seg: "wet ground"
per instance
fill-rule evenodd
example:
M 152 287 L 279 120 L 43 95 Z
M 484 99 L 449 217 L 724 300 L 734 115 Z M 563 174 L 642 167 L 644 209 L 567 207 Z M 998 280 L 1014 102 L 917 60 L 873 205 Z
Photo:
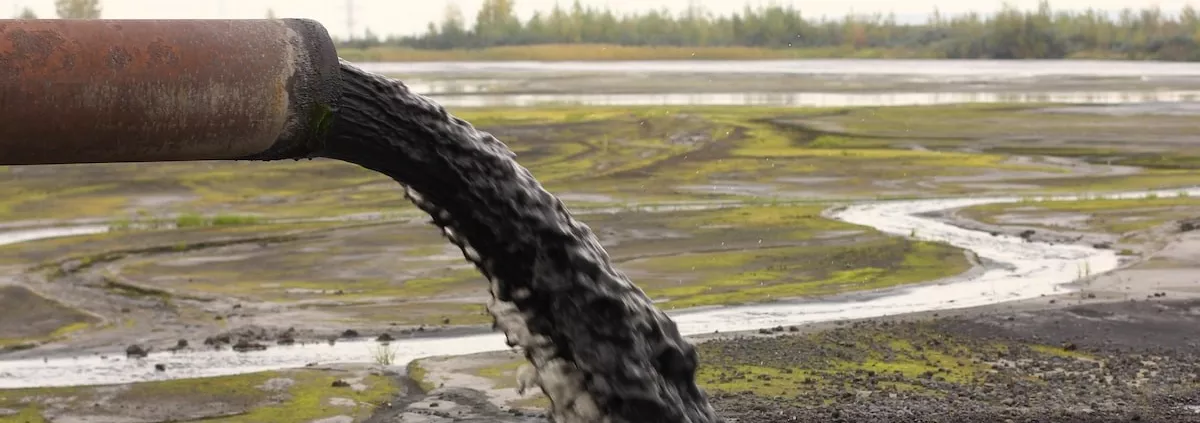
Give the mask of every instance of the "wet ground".
M 880 319 L 848 323 L 832 329 L 786 328 L 779 332 L 738 336 L 701 343 L 700 350 L 705 363 L 698 376 L 722 417 L 731 422 L 825 421 L 938 422 L 1002 422 L 1007 421 L 1120 422 L 1137 421 L 1168 422 L 1200 421 L 1195 409 L 1200 393 L 1197 316 L 1200 302 L 1153 298 L 1134 302 L 1085 304 L 1055 310 L 978 312 L 959 316 Z M 515 354 L 490 355 L 420 361 L 424 383 L 437 387 L 424 397 L 426 401 L 448 401 L 463 414 L 463 418 L 393 421 L 521 421 L 507 416 L 536 413 L 545 400 L 538 396 L 516 394 Z
M 1195 406 L 1200 404 L 1200 358 L 1194 350 L 1200 345 L 1200 281 L 1194 277 L 1200 265 L 1200 234 L 1172 222 L 1148 230 L 1152 243 L 1125 242 L 1140 247 L 1137 257 L 1129 258 L 1116 270 L 1084 279 L 1069 290 L 1020 301 L 985 306 L 795 326 L 784 325 L 751 332 L 711 334 L 698 337 L 704 364 L 698 376 L 724 417 L 741 422 L 812 421 L 878 421 L 985 422 L 1026 421 L 1106 422 L 1129 421 L 1181 422 L 1200 421 Z M 475 390 L 493 406 L 534 414 L 546 401 L 536 393 L 517 395 L 519 356 L 512 353 L 489 354 L 420 360 L 413 375 L 435 394 L 456 390 Z M 1047 243 L 1086 245 L 1116 235 L 1102 232 L 1061 232 L 1042 227 L 1030 244 Z M 955 213 L 935 215 L 948 223 L 1018 238 L 1029 229 L 973 222 Z M 989 206 L 960 209 L 985 214 Z M 1111 209 L 1119 209 L 1122 200 L 1109 200 Z
M 799 338 L 837 325 L 810 322 L 855 319 L 920 310 L 939 321 L 904 327 L 914 340 L 936 331 L 977 352 L 941 351 L 970 367 L 976 355 L 999 363 L 982 345 L 1036 343 L 1051 321 L 1070 326 L 1099 343 L 1108 334 L 1155 332 L 1157 310 L 1131 309 L 1196 295 L 1197 241 L 1177 224 L 1200 213 L 1189 197 L 1165 198 L 1200 183 L 1198 142 L 1187 106 L 1152 104 L 1135 107 L 990 106 L 816 110 L 745 108 L 558 108 L 518 110 L 461 110 L 461 115 L 503 138 L 551 191 L 561 195 L 597 233 L 623 269 L 666 308 L 702 307 L 677 318 L 688 332 L 707 339 L 749 329 L 754 341 L 717 341 L 704 347 L 716 365 L 739 367 L 761 353 L 777 358 L 776 369 L 810 369 L 822 364 L 788 352 L 803 348 L 816 358 L 883 350 L 869 343 L 850 348 L 767 338 L 751 329 L 776 327 Z M 373 368 L 381 378 L 413 358 L 503 349 L 481 311 L 485 285 L 401 198 L 393 182 L 337 162 L 304 163 L 194 163 L 0 168 L 0 216 L 5 233 L 37 238 L 25 230 L 72 223 L 104 226 L 80 226 L 79 235 L 0 246 L 0 281 L 7 303 L 33 310 L 0 315 L 1 358 L 30 360 L 22 368 L 0 367 L 0 373 L 55 383 L 154 380 L 300 367 L 310 363 L 377 361 L 379 334 L 396 337 L 394 363 Z M 852 383 L 853 393 L 768 373 L 774 386 L 808 386 L 800 399 L 766 391 L 747 394 L 746 369 L 703 375 L 723 413 L 753 423 L 784 415 L 826 420 L 897 419 L 907 403 L 913 412 L 978 411 L 960 418 L 1071 421 L 1027 413 L 1050 407 L 1097 418 L 1133 419 L 1132 411 L 1148 421 L 1189 421 L 1169 399 L 1196 391 L 1171 392 L 1162 385 L 1183 379 L 1190 356 L 1157 332 L 1132 354 L 1161 354 L 1173 361 L 1153 359 L 1168 379 L 1145 379 L 1146 404 L 1115 388 L 1109 402 L 1079 405 L 1075 393 L 1056 404 L 1031 377 L 1057 365 L 1072 374 L 1128 377 L 1132 364 L 1105 374 L 1050 354 L 1017 352 L 1011 357 L 1033 364 L 996 370 L 1003 385 L 945 384 L 922 376 L 925 361 L 890 366 L 922 372 L 891 381 L 897 397 L 836 372 L 821 377 Z M 420 391 L 398 376 L 371 421 L 528 421 L 503 407 L 539 409 L 536 396 L 514 396 L 511 357 L 492 355 L 488 362 L 452 358 L 413 379 L 450 377 Z M 1078 202 L 1056 207 L 1029 200 L 1037 194 L 1132 191 L 1167 187 L 1161 198 L 1103 205 Z M 995 84 L 1075 84 L 1092 91 L 1142 78 L 1133 73 L 1092 78 L 1049 76 Z M 0 390 L 0 422 L 19 421 L 49 408 L 37 395 L 7 396 Z M 842 206 L 888 197 L 951 197 L 935 205 L 852 209 L 841 223 L 827 218 Z M 329 412 L 286 421 L 365 421 L 368 414 L 339 400 Z M 1130 87 L 1188 89 L 1191 76 L 1164 71 Z M 855 332 L 887 332 L 881 319 L 855 330 L 825 333 L 853 344 Z M 480 392 L 453 388 L 480 381 L 456 374 L 506 381 L 501 387 Z M 1061 309 L 1072 305 L 1117 318 L 1076 320 Z M 1084 350 L 1114 363 L 1132 361 L 1129 350 Z M 634 205 L 681 202 L 702 207 L 647 212 Z M 153 350 L 150 358 L 126 360 L 124 350 L 133 343 Z M 1007 405 L 998 395 L 1011 384 L 1029 393 Z M 231 348 L 242 339 L 269 349 L 241 354 Z M 1172 322 L 1161 327 L 1193 342 L 1196 334 Z M 983 195 L 1013 196 L 1000 205 L 967 198 Z M 884 83 L 865 74 L 848 85 Z M 928 399 L 931 392 L 953 393 L 955 400 Z M 268 421 L 230 415 L 213 421 Z M 765 302 L 761 307 L 721 308 L 729 304 Z M 119 416 L 120 405 L 95 416 Z M 569 75 L 545 84 L 573 84 Z M 1038 345 L 1061 348 L 1058 337 Z M 912 78 L 889 84 L 929 84 Z M 1174 317 L 1184 304 L 1160 312 Z M 267 402 L 233 406 L 259 409 Z M 1091 342 L 1076 338 L 1076 351 Z M 1087 284 L 1061 285 L 1083 277 Z
M 887 61 L 885 65 L 873 60 L 737 61 L 586 63 L 582 62 L 404 63 L 365 63 L 369 70 L 400 76 L 416 91 L 453 107 L 507 107 L 561 104 L 629 106 L 636 105 L 740 105 L 810 107 L 889 106 L 974 102 L 997 103 L 1053 102 L 1074 103 L 1113 103 L 1174 101 L 1198 98 L 1197 71 L 1177 64 L 1155 63 L 1024 62 L 980 61 Z

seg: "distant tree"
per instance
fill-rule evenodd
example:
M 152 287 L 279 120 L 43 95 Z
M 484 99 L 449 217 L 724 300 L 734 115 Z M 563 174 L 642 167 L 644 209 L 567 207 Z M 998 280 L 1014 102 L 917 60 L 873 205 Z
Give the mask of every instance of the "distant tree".
M 64 19 L 100 19 L 102 10 L 100 6 L 100 0 L 55 0 L 56 12 L 59 18 Z
M 441 47 L 447 48 L 452 47 L 461 47 L 466 45 L 468 41 L 468 31 L 462 11 L 455 2 L 449 2 L 444 9 L 444 17 L 441 26 L 441 35 L 445 42 Z
M 480 10 L 477 15 L 474 32 L 480 42 L 487 46 L 507 44 L 511 43 L 522 30 L 522 24 L 515 14 L 515 0 L 484 0 Z
M 14 17 L 17 19 L 38 19 L 37 15 L 32 9 L 28 7 L 24 7 L 19 14 Z
M 1140 10 L 1126 9 L 1114 14 L 1092 9 L 1073 12 L 1052 10 L 1049 0 L 1040 0 L 1034 9 L 1018 8 L 1009 0 L 998 12 L 983 14 L 973 12 L 951 15 L 935 9 L 924 23 L 900 23 L 894 14 L 849 15 L 842 18 L 808 17 L 799 8 L 773 1 L 749 0 L 740 12 L 717 15 L 704 10 L 702 0 L 688 0 L 688 7 L 675 13 L 662 7 L 620 16 L 605 7 L 586 6 L 583 0 L 562 0 L 522 21 L 514 14 L 516 0 L 481 0 L 482 7 L 471 23 L 450 0 L 442 22 L 431 23 L 424 34 L 386 39 L 379 42 L 423 48 L 445 49 L 553 43 L 602 43 L 641 46 L 736 46 L 778 48 L 890 49 L 898 54 L 918 54 L 924 57 L 1015 59 L 1081 57 L 1095 55 L 1133 59 L 1183 60 L 1200 62 L 1200 10 L 1187 5 L 1174 14 L 1151 5 Z
M 266 19 L 277 19 L 277 16 L 273 8 L 268 8 L 266 12 Z

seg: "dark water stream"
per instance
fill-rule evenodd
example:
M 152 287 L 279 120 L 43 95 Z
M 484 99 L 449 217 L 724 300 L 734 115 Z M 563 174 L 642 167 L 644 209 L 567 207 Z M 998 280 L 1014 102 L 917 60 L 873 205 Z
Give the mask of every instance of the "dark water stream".
M 681 336 L 674 322 L 622 273 L 611 266 L 608 255 L 588 227 L 574 219 L 558 198 L 546 191 L 503 143 L 448 113 L 442 106 L 409 90 L 403 83 L 342 63 L 343 95 L 323 156 L 353 163 L 389 176 L 406 187 L 407 196 L 420 207 L 491 283 L 492 298 L 487 307 L 511 346 L 519 347 L 537 370 L 538 383 L 553 403 L 551 413 L 559 423 L 610 422 L 714 422 L 719 420 L 694 380 L 698 357 L 692 345 Z

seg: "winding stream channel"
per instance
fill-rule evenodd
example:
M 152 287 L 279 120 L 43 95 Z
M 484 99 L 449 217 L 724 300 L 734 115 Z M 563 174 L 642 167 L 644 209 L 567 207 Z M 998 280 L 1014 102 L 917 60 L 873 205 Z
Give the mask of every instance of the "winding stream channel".
M 982 270 L 946 280 L 829 300 L 788 301 L 766 304 L 712 308 L 672 313 L 673 318 L 684 335 L 751 330 L 767 327 L 885 316 L 913 312 L 971 307 L 1061 293 L 1067 284 L 1079 279 L 1085 267 L 1092 276 L 1117 269 L 1119 261 L 1114 251 L 1076 245 L 1029 242 L 1017 237 L 991 234 L 957 227 L 926 217 L 921 214 L 969 206 L 1024 201 L 1019 197 L 905 200 L 857 203 L 831 213 L 832 218 L 871 227 L 886 233 L 941 242 L 972 251 L 988 264 Z M 262 352 L 242 353 L 206 350 L 156 353 L 145 359 L 126 359 L 123 354 L 28 360 L 0 361 L 0 388 L 42 387 L 124 383 L 155 380 L 229 375 L 305 366 L 310 363 L 369 363 L 379 345 L 372 340 L 274 347 Z M 396 352 L 395 363 L 402 366 L 412 360 L 430 356 L 467 354 L 507 349 L 502 333 L 469 336 L 402 339 L 389 344 Z M 103 232 L 104 226 L 29 230 L 0 233 L 0 245 L 47 238 Z M 1105 198 L 1165 197 L 1200 194 L 1200 188 L 1181 190 L 1112 194 Z M 1077 199 L 1074 195 L 1028 199 L 1040 201 L 1067 201 Z M 156 372 L 153 364 L 167 364 L 170 372 Z

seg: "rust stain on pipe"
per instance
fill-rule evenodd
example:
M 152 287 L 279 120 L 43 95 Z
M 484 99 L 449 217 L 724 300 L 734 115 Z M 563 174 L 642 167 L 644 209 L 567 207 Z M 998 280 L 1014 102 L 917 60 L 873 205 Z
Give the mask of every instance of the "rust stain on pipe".
M 0 20 L 0 164 L 29 164 L 297 158 L 311 154 L 320 142 L 319 121 L 336 99 L 338 59 L 325 28 L 310 20 Z

